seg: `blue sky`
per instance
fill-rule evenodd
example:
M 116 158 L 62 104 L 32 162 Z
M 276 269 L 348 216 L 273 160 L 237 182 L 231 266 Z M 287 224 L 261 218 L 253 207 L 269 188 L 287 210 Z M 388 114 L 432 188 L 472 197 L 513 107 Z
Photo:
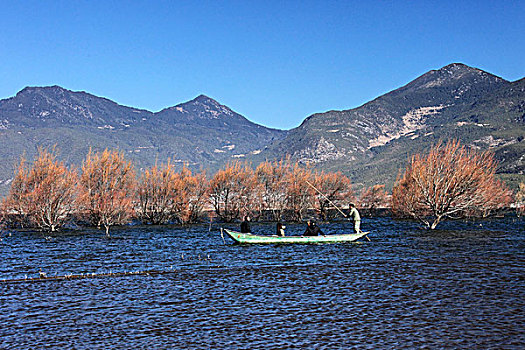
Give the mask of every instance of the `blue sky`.
M 26 86 L 58 85 L 73 90 L 82 90 L 111 99 L 121 104 L 157 111 L 205 94 L 230 107 L 255 122 L 272 127 L 288 129 L 299 125 L 308 115 L 333 109 L 353 108 L 402 85 L 431 69 L 436 69 L 453 62 L 461 62 L 487 71 L 509 80 L 516 80 L 525 76 L 525 1 L 201 1 L 0 1 L 0 98 L 10 97 Z

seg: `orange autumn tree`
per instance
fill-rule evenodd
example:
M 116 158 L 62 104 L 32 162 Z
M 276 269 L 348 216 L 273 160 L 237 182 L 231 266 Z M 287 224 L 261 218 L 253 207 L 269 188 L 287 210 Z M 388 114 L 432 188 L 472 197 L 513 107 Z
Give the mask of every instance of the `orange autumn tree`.
M 385 189 L 385 185 L 375 185 L 365 189 L 362 193 L 359 199 L 359 207 L 371 210 L 378 208 L 385 207 L 388 205 L 388 197 Z
M 143 223 L 160 224 L 164 224 L 173 221 L 177 221 L 181 223 L 195 222 L 202 213 L 207 189 L 205 174 L 203 173 L 193 176 L 190 170 L 184 167 L 178 172 L 175 170 L 174 166 L 169 162 L 160 166 L 156 165 L 149 169 L 146 169 L 139 179 L 137 191 L 138 197 L 137 216 Z
M 194 176 L 188 168 L 184 167 L 177 175 L 177 181 L 175 197 L 177 198 L 176 203 L 176 218 L 181 223 L 196 222 L 202 213 L 208 191 L 206 177 L 204 171 Z
M 137 216 L 143 223 L 160 224 L 164 224 L 176 219 L 177 214 L 180 207 L 178 204 L 180 192 L 182 191 L 182 181 L 169 160 L 167 164 L 156 165 L 146 170 L 139 178 L 137 187 L 138 203 L 136 211 Z
M 207 202 L 209 188 L 208 183 L 206 176 L 206 174 L 203 170 L 202 172 L 196 174 L 185 178 L 185 185 L 189 194 L 189 200 L 187 210 L 187 214 L 185 217 L 186 222 L 190 223 L 194 223 L 198 221 L 202 215 L 204 211 L 204 207 Z
M 188 222 L 189 218 L 189 210 L 191 193 L 190 192 L 190 182 L 192 178 L 192 174 L 190 170 L 185 167 L 183 167 L 179 173 L 177 173 L 174 196 L 175 200 L 175 219 L 180 223 L 184 223 Z
M 519 188 L 515 196 L 515 203 L 518 216 L 525 214 L 525 183 L 519 183 Z
M 301 221 L 309 208 L 312 206 L 312 200 L 314 195 L 313 190 L 307 183 L 312 181 L 312 175 L 310 171 L 301 167 L 300 165 L 296 163 L 291 168 L 286 177 L 286 192 L 287 206 L 291 213 L 293 221 Z
M 30 226 L 27 215 L 28 211 L 27 196 L 27 183 L 28 171 L 25 164 L 26 160 L 22 157 L 18 166 L 15 171 L 14 178 L 11 184 L 9 192 L 6 198 L 4 198 L 1 204 L 2 222 L 5 226 L 18 226 L 23 227 Z
M 125 160 L 123 154 L 117 151 L 110 151 L 106 149 L 102 152 L 98 152 L 94 153 L 90 150 L 82 165 L 82 172 L 80 177 L 79 186 L 80 193 L 79 198 L 79 205 L 83 212 L 83 217 L 94 226 L 105 228 L 106 235 L 109 237 L 109 230 L 111 226 L 124 224 L 130 221 L 133 211 L 133 202 L 135 191 L 135 174 L 131 162 Z
M 218 171 L 209 182 L 209 198 L 217 216 L 224 221 L 229 222 L 239 218 L 244 214 L 249 213 L 254 194 L 257 184 L 253 170 L 246 164 L 242 164 L 237 161 L 232 163 L 227 164 L 224 169 Z
M 282 160 L 273 162 L 266 161 L 262 163 L 256 168 L 255 173 L 259 186 L 261 206 L 261 210 L 268 210 L 271 214 L 272 218 L 271 219 L 275 221 L 280 221 L 287 204 L 286 189 L 287 191 L 287 175 L 290 171 L 289 161 Z
M 513 194 L 512 190 L 507 187 L 502 181 L 494 177 L 491 182 L 488 183 L 484 192 L 484 202 L 482 206 L 476 207 L 469 211 L 470 216 L 483 217 L 487 217 L 491 215 L 495 212 L 502 209 L 509 208 L 513 200 Z
M 489 193 L 500 193 L 507 190 L 501 182 L 495 180 L 496 163 L 492 155 L 487 152 L 477 152 L 460 145 L 459 141 L 452 141 L 444 145 L 440 143 L 432 147 L 428 155 L 418 154 L 412 157 L 404 173 L 397 181 L 393 189 L 392 198 L 392 208 L 395 214 L 416 218 L 431 229 L 435 229 L 440 222 L 448 218 L 458 218 L 465 217 L 470 212 L 487 208 L 487 201 Z
M 38 157 L 28 170 L 23 158 L 20 163 L 17 170 L 9 193 L 3 204 L 4 211 L 12 214 L 18 218 L 18 223 L 53 232 L 58 230 L 68 219 L 74 208 L 76 192 L 77 175 L 75 171 L 70 171 L 63 163 L 58 161 L 54 153 L 41 148 L 38 151 Z
M 321 172 L 313 175 L 313 185 L 315 188 L 314 200 L 313 204 L 315 209 L 319 212 L 322 219 L 326 220 L 328 213 L 328 209 L 335 206 L 339 208 L 345 203 L 352 202 L 354 196 L 350 179 L 339 172 L 335 173 L 327 173 Z

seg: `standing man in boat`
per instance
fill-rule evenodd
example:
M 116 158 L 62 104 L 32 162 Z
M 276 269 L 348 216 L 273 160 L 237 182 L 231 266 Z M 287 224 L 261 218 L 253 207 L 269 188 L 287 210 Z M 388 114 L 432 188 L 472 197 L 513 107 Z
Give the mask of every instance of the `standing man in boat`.
M 243 233 L 249 233 L 251 232 L 250 223 L 250 217 L 246 215 L 241 223 L 240 228 L 240 232 Z
M 316 224 L 315 221 L 311 220 L 308 220 L 307 223 L 307 227 L 303 235 L 304 236 L 313 236 L 324 235 L 324 234 L 321 230 Z
M 357 209 L 356 208 L 354 203 L 350 203 L 349 205 L 350 211 L 348 215 L 347 214 L 347 218 L 352 218 L 352 219 L 354 223 L 354 231 L 355 233 L 359 233 L 360 231 L 360 222 L 361 220 L 360 215 Z

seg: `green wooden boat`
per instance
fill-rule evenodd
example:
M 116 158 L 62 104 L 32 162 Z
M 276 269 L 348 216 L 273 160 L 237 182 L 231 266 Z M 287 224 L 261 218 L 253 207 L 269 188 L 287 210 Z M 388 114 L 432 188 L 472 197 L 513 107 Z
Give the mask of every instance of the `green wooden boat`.
M 289 236 L 281 237 L 276 235 L 270 236 L 265 236 L 248 233 L 241 233 L 239 232 L 221 228 L 221 234 L 222 236 L 224 231 L 229 237 L 239 244 L 287 244 L 291 243 L 308 244 L 334 243 L 349 242 L 354 241 L 365 236 L 370 232 L 362 232 L 355 234 L 323 235 L 325 236 Z

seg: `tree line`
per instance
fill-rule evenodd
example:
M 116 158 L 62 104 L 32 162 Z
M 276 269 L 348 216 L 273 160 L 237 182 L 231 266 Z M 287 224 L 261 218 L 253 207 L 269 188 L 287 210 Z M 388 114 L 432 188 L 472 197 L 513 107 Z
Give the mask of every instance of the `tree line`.
M 137 174 L 130 161 L 126 160 L 122 152 L 107 150 L 100 152 L 89 152 L 79 169 L 69 168 L 62 162 L 58 161 L 54 150 L 39 149 L 36 160 L 30 165 L 22 158 L 17 168 L 7 197 L 2 200 L 0 208 L 3 226 L 33 228 L 49 231 L 57 231 L 69 221 L 74 219 L 77 224 L 103 228 L 108 236 L 110 227 L 138 220 L 144 224 L 191 223 L 199 222 L 207 216 L 215 217 L 224 222 L 231 222 L 248 215 L 256 219 L 283 220 L 300 221 L 309 209 L 315 208 L 323 218 L 328 217 L 328 200 L 315 193 L 312 187 L 318 188 L 332 202 L 341 205 L 354 199 L 350 180 L 340 173 L 315 172 L 286 160 L 262 163 L 254 169 L 247 164 L 237 161 L 231 162 L 212 176 L 208 177 L 205 172 L 194 173 L 185 167 L 179 170 L 170 161 L 153 166 Z
M 107 149 L 101 152 L 89 152 L 79 169 L 69 168 L 57 159 L 55 150 L 39 149 L 37 159 L 30 165 L 22 158 L 15 172 L 8 195 L 1 201 L 0 210 L 2 226 L 34 228 L 49 231 L 57 231 L 72 219 L 78 224 L 100 227 L 109 235 L 110 227 L 138 220 L 144 224 L 193 223 L 201 221 L 207 216 L 231 223 L 248 214 L 256 220 L 301 221 L 309 210 L 315 210 L 322 219 L 327 219 L 333 206 L 344 207 L 350 202 L 357 202 L 359 208 L 390 207 L 395 215 L 417 219 L 432 230 L 443 220 L 472 216 L 486 216 L 498 209 L 506 207 L 515 199 L 518 211 L 524 213 L 525 185 L 522 184 L 516 196 L 495 176 L 496 162 L 490 153 L 474 151 L 453 141 L 446 144 L 438 143 L 426 154 L 414 154 L 405 170 L 399 175 L 390 196 L 382 184 L 363 189 L 358 199 L 348 177 L 339 172 L 316 171 L 293 162 L 289 158 L 278 161 L 266 161 L 253 168 L 248 164 L 238 161 L 231 162 L 210 177 L 204 171 L 195 173 L 183 166 L 179 171 L 170 161 L 147 168 L 137 175 L 131 162 L 126 160 L 122 152 Z

